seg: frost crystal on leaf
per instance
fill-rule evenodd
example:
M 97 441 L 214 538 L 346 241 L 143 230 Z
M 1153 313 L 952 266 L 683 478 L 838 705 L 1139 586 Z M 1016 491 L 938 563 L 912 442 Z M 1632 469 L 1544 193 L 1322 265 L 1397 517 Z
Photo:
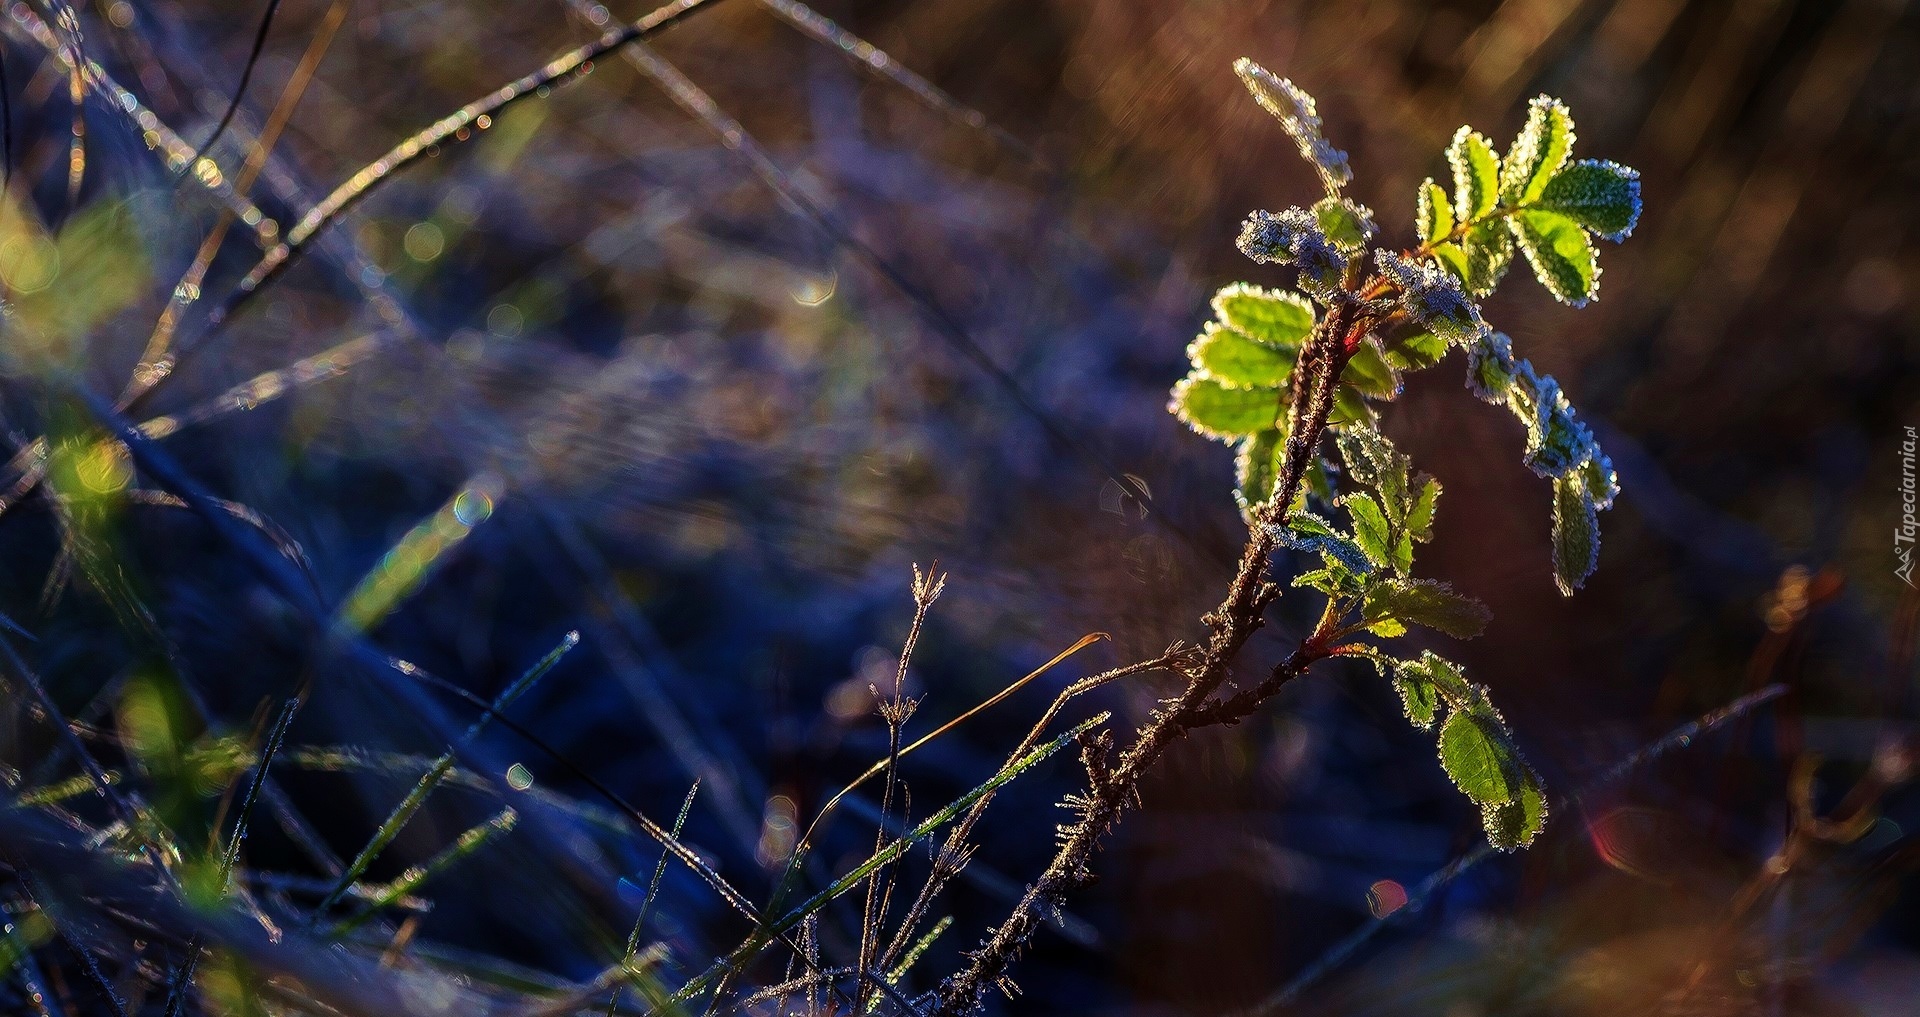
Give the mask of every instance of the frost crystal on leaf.
M 1507 403 L 1516 368 L 1511 352 L 1511 338 L 1502 332 L 1490 331 L 1475 340 L 1468 350 L 1468 368 L 1467 387 L 1478 398 L 1491 404 L 1502 405 Z
M 1574 142 L 1575 133 L 1570 110 L 1559 100 L 1543 94 L 1531 101 L 1527 122 L 1515 140 L 1500 168 L 1500 197 L 1509 204 L 1517 206 L 1533 202 L 1565 162 Z
M 1603 160 L 1583 160 L 1570 164 L 1545 185 L 1539 197 L 1538 207 L 1564 214 L 1603 239 L 1618 243 L 1627 238 L 1637 223 L 1642 207 L 1640 178 L 1637 171 L 1614 162 Z
M 1235 62 L 1234 70 L 1260 105 L 1279 120 L 1298 148 L 1302 157 L 1316 169 L 1329 193 L 1336 192 L 1351 180 L 1352 173 L 1346 153 L 1331 146 L 1321 134 L 1321 123 L 1314 98 L 1287 79 L 1279 77 L 1253 61 L 1243 57 Z
M 1247 218 L 1237 243 L 1242 252 L 1257 262 L 1298 265 L 1302 288 L 1317 295 L 1326 295 L 1338 286 L 1347 264 L 1345 257 L 1326 235 L 1313 214 L 1304 209 L 1294 207 L 1278 213 L 1258 209 Z
M 1572 473 L 1592 458 L 1595 447 L 1590 429 L 1575 418 L 1571 404 L 1554 379 L 1548 376 L 1539 380 L 1536 401 L 1536 421 L 1530 430 L 1524 461 L 1535 474 L 1544 478 L 1556 478 Z M 1530 377 L 1532 365 L 1523 363 Z
M 1454 345 L 1463 345 L 1473 341 L 1487 329 L 1477 307 L 1453 276 L 1430 263 L 1410 260 L 1390 251 L 1377 250 L 1376 266 L 1402 290 L 1402 306 L 1419 326 Z
M 1350 199 L 1330 197 L 1317 202 L 1312 210 L 1323 231 L 1334 244 L 1346 253 L 1355 254 L 1361 252 L 1378 231 L 1371 209 Z

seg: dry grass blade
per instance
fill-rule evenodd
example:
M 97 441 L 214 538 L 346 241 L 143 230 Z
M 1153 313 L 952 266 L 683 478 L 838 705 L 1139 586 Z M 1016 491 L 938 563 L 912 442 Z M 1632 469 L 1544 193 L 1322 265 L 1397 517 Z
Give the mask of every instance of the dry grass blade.
M 578 72 L 594 60 L 672 27 L 686 16 L 718 0 L 675 0 L 637 20 L 606 33 L 599 40 L 559 55 L 540 67 L 453 111 L 405 140 L 339 185 L 291 226 L 284 240 L 267 251 L 208 320 L 208 331 L 216 330 L 270 280 L 279 274 L 317 235 L 386 180 L 433 152 L 462 132 L 469 131 L 480 118 L 494 116 L 512 104 L 539 93 L 544 87 Z

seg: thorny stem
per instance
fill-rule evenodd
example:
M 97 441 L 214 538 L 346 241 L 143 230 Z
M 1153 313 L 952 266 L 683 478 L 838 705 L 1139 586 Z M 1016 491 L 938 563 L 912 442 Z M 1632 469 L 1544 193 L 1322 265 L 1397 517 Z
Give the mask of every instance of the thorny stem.
M 925 916 L 935 896 L 964 868 L 972 853 L 968 843 L 971 833 L 993 796 L 982 796 L 955 826 L 934 858 L 931 872 L 905 914 L 878 966 L 889 971 L 911 941 L 914 933 Z M 1103 672 L 1077 681 L 1061 692 L 1019 745 L 1009 754 L 1003 767 L 1012 765 L 1032 749 L 1070 700 L 1120 678 L 1144 672 L 1176 668 L 1189 651 L 1187 647 L 1177 644 L 1159 657 Z
M 936 1014 L 961 1015 L 979 1011 L 988 987 L 1006 984 L 1006 970 L 1037 929 L 1041 915 L 1057 906 L 1067 891 L 1092 881 L 1088 866 L 1101 838 L 1137 800 L 1144 778 L 1177 737 L 1200 727 L 1238 722 L 1328 653 L 1326 619 L 1258 685 L 1210 703 L 1231 675 L 1231 662 L 1263 621 L 1266 607 L 1280 595 L 1280 587 L 1265 578 L 1280 527 L 1284 525 L 1328 422 L 1340 373 L 1356 344 L 1377 323 L 1350 298 L 1335 304 L 1311 336 L 1297 370 L 1284 459 L 1271 500 L 1257 512 L 1234 578 L 1222 603 L 1204 618 L 1210 634 L 1191 664 L 1183 669 L 1188 685 L 1177 697 L 1161 706 L 1137 731 L 1115 766 L 1103 774 L 1090 766 L 1091 785 L 1078 806 L 1080 819 L 1063 830 L 1063 842 L 1047 868 L 1027 889 L 1011 913 L 970 956 L 968 967 L 945 980 L 937 991 Z

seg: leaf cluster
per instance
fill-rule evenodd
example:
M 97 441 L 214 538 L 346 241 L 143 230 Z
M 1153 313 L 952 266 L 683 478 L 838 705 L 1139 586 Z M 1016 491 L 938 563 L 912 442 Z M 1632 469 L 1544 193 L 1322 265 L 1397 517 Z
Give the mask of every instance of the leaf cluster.
M 1431 650 L 1412 657 L 1390 653 L 1383 643 L 1423 627 L 1461 639 L 1478 635 L 1489 619 L 1485 606 L 1447 585 L 1412 575 L 1416 547 L 1430 539 L 1442 484 L 1412 466 L 1379 430 L 1376 404 L 1396 398 L 1406 373 L 1431 367 L 1455 347 L 1466 351 L 1468 386 L 1481 400 L 1509 408 L 1527 431 L 1523 462 L 1552 485 L 1552 564 L 1557 588 L 1571 595 L 1598 563 L 1598 512 L 1610 507 L 1619 490 L 1615 471 L 1557 381 L 1512 354 L 1512 340 L 1486 322 L 1479 302 L 1496 290 L 1519 254 L 1554 299 L 1577 308 L 1598 297 L 1598 240 L 1623 241 L 1642 211 L 1639 175 L 1616 162 L 1573 158 L 1575 123 L 1564 103 L 1544 95 L 1530 103 L 1525 124 L 1503 154 L 1471 125 L 1459 128 L 1445 152 L 1452 187 L 1427 178 L 1416 192 L 1415 248 L 1368 250 L 1378 231 L 1371 211 L 1343 194 L 1353 177 L 1348 156 L 1327 142 L 1313 97 L 1291 82 L 1243 59 L 1234 68 L 1262 107 L 1275 116 L 1320 178 L 1326 195 L 1309 207 L 1251 213 L 1237 243 L 1254 262 L 1294 269 L 1294 291 L 1236 282 L 1213 295 L 1213 317 L 1188 349 L 1190 372 L 1174 386 L 1168 409 L 1197 433 L 1236 446 L 1235 498 L 1251 525 L 1268 527 L 1279 544 L 1316 555 L 1319 563 L 1291 581 L 1327 597 L 1322 619 L 1310 641 L 1328 654 L 1367 657 L 1394 684 L 1410 721 L 1424 729 L 1437 727 L 1441 761 L 1450 778 L 1482 811 L 1488 836 L 1501 849 L 1531 844 L 1546 820 L 1545 790 L 1484 690 Z M 1339 461 L 1323 457 L 1317 430 L 1290 442 L 1314 379 L 1332 398 L 1324 429 L 1334 436 Z M 1276 481 L 1303 468 L 1307 480 L 1293 504 L 1273 507 Z
M 1634 170 L 1607 160 L 1574 159 L 1575 123 L 1564 103 L 1544 95 L 1531 102 L 1524 126 L 1502 156 L 1484 134 L 1463 125 L 1445 151 L 1452 187 L 1426 179 L 1416 192 L 1416 249 L 1366 251 L 1378 231 L 1371 211 L 1342 194 L 1352 176 L 1347 156 L 1326 142 L 1313 98 L 1290 82 L 1244 59 L 1235 68 L 1261 105 L 1274 114 L 1321 177 L 1327 195 L 1308 208 L 1253 212 L 1243 227 L 1238 246 L 1257 262 L 1295 268 L 1297 291 L 1235 283 L 1213 295 L 1214 318 L 1188 348 L 1191 370 L 1174 388 L 1168 409 L 1198 433 L 1236 446 L 1235 498 L 1250 522 L 1270 497 L 1284 452 L 1302 357 L 1334 310 L 1343 309 L 1369 326 L 1340 349 L 1341 367 L 1329 424 L 1335 432 L 1377 428 L 1376 404 L 1396 398 L 1406 373 L 1431 367 L 1455 346 L 1468 352 L 1468 387 L 1484 400 L 1510 408 L 1526 429 L 1525 464 L 1552 484 L 1551 525 L 1555 584 L 1565 593 L 1578 589 L 1598 564 L 1598 513 L 1610 507 L 1619 487 L 1613 467 L 1555 379 L 1513 356 L 1511 339 L 1485 322 L 1478 302 L 1499 287 L 1518 250 L 1553 297 L 1576 308 L 1597 297 L 1600 271 L 1595 240 L 1619 242 L 1632 233 L 1641 212 L 1640 177 Z M 1316 455 L 1308 487 L 1330 500 L 1335 494 L 1331 475 Z
M 1484 688 L 1465 681 L 1459 667 L 1428 651 L 1408 660 L 1395 656 L 1383 643 L 1419 626 L 1462 639 L 1479 635 L 1491 617 L 1484 605 L 1443 582 L 1411 576 L 1415 545 L 1429 541 L 1442 488 L 1437 479 L 1412 471 L 1409 459 L 1378 432 L 1350 430 L 1337 438 L 1342 466 L 1353 489 L 1337 500 L 1347 517 L 1346 526 L 1307 511 L 1294 512 L 1276 534 L 1285 545 L 1318 554 L 1321 567 L 1300 573 L 1292 584 L 1325 593 L 1328 601 L 1315 637 L 1334 646 L 1329 653 L 1368 658 L 1395 687 L 1409 721 L 1426 730 L 1440 723 L 1440 757 L 1449 778 L 1481 809 L 1489 840 L 1502 850 L 1530 844 L 1542 828 L 1546 813 L 1543 783 L 1521 755 L 1508 728 Z

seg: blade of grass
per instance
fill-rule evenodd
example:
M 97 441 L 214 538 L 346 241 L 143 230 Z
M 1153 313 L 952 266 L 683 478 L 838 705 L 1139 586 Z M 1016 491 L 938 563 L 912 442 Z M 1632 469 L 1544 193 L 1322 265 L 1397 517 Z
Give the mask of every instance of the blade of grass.
M 200 145 L 179 172 L 181 177 L 210 150 L 226 130 L 239 109 L 259 60 L 275 16 L 282 0 L 269 0 L 254 37 L 249 55 L 243 67 L 243 71 L 232 97 L 207 140 Z
M 508 807 L 487 822 L 474 827 L 461 834 L 454 843 L 421 865 L 410 869 L 378 892 L 366 908 L 340 921 L 324 933 L 326 938 L 340 938 L 395 902 L 413 894 L 422 885 L 478 851 L 491 841 L 511 831 L 517 821 L 517 813 Z
M 265 284 L 279 274 L 304 250 L 314 237 L 397 172 L 406 169 L 473 125 L 481 116 L 493 117 L 514 103 L 539 94 L 552 83 L 573 74 L 591 61 L 668 29 L 688 15 L 718 0 L 673 0 L 637 20 L 603 34 L 598 40 L 558 55 L 540 67 L 455 110 L 407 138 L 335 188 L 291 227 L 282 242 L 267 251 L 208 320 L 207 331 L 217 330 Z
M 676 991 L 672 1002 L 683 1002 L 713 986 L 727 973 L 743 969 L 771 939 L 789 932 L 802 921 L 865 880 L 868 874 L 902 856 L 912 845 L 959 816 L 967 808 L 1073 742 L 1083 733 L 1105 723 L 1112 716 L 1104 711 L 1038 747 L 1003 768 L 985 782 L 949 804 L 803 902 L 776 919 L 761 924 L 747 941 Z
M 623 967 L 633 962 L 645 920 L 654 903 L 667 866 L 668 852 L 663 848 L 645 896 L 625 945 L 621 961 Z M 699 787 L 697 780 L 689 789 L 672 828 L 673 836 L 680 837 Z M 620 994 L 616 989 L 607 1003 L 607 1017 L 614 1017 Z
M 569 632 L 559 645 L 531 667 L 493 700 L 489 711 L 476 719 L 457 743 L 436 759 L 420 777 L 411 791 L 397 804 L 367 843 L 354 857 L 312 913 L 315 922 L 358 881 L 367 868 L 401 831 L 453 768 L 459 747 L 475 739 L 499 710 L 504 710 L 553 668 L 579 641 L 578 632 Z
M 447 500 L 439 510 L 408 532 L 367 574 L 337 610 L 335 631 L 368 632 L 417 590 L 448 555 L 493 513 L 494 506 L 504 493 L 504 480 L 490 471 L 476 475 Z

